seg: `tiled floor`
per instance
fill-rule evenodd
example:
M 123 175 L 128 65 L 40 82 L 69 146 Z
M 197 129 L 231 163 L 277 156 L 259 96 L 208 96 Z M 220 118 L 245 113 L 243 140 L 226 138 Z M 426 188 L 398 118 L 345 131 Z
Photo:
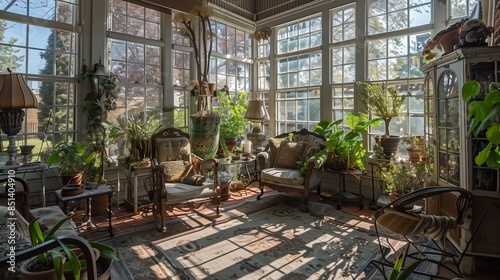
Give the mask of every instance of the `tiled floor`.
M 128 232 L 136 230 L 138 228 L 150 226 L 154 224 L 151 212 L 141 212 L 137 214 L 133 213 L 124 206 L 120 206 L 120 208 L 113 208 L 112 222 L 114 233 L 119 234 L 124 231 Z M 498 259 L 490 258 L 476 258 L 477 275 L 472 278 L 468 277 L 464 279 L 498 279 L 498 274 L 500 273 L 500 269 L 497 264 Z M 243 202 L 253 201 L 260 192 L 257 185 L 253 184 L 245 191 L 231 191 L 231 197 L 226 201 L 222 201 L 222 208 L 229 208 L 237 205 Z M 343 203 L 341 211 L 348 213 L 359 218 L 368 220 L 374 211 L 368 209 L 368 199 L 364 200 L 364 209 L 360 210 L 357 203 Z M 108 226 L 107 213 L 102 213 L 93 216 L 93 220 L 99 228 L 105 230 L 82 235 L 87 238 L 94 238 L 98 236 L 102 236 L 108 234 L 105 228 Z M 335 207 L 338 202 L 328 199 L 324 199 L 315 193 L 311 193 L 310 201 L 325 203 Z M 172 214 L 174 215 L 185 215 L 193 212 L 175 209 Z M 272 192 L 270 189 L 265 192 Z

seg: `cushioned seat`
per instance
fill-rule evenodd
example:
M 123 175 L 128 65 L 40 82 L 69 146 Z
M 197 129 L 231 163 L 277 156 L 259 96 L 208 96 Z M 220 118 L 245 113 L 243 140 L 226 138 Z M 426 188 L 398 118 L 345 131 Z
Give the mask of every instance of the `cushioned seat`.
M 181 183 L 165 183 L 165 191 L 166 197 L 168 201 L 173 202 L 177 201 L 180 202 L 195 198 L 213 197 L 216 193 L 214 189 L 214 183 L 205 183 L 201 186 L 192 185 Z
M 286 185 L 291 187 L 295 187 L 299 189 L 303 189 L 304 180 L 304 176 L 300 171 L 281 168 L 268 168 L 262 170 L 261 174 L 262 178 L 262 181 L 275 184 Z

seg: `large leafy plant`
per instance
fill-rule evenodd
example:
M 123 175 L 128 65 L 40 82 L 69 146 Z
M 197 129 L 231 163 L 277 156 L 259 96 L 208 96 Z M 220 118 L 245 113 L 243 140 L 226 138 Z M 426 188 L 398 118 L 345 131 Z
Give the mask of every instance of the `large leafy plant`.
M 326 153 L 328 158 L 337 164 L 340 169 L 350 170 L 351 169 L 355 169 L 364 170 L 364 165 L 362 160 L 366 152 L 363 143 L 364 142 L 363 133 L 367 130 L 370 125 L 379 126 L 382 120 L 380 118 L 369 120 L 365 114 L 355 114 L 351 113 L 346 116 L 345 123 L 348 129 L 342 126 L 343 120 L 337 120 L 332 122 L 322 121 L 314 128 L 314 132 L 322 135 L 326 137 L 326 141 L 322 144 L 326 147 L 319 153 L 323 154 Z
M 248 126 L 248 121 L 244 117 L 248 107 L 247 94 L 246 92 L 239 92 L 234 96 L 230 96 L 228 92 L 221 91 L 219 92 L 217 108 L 214 110 L 221 116 L 220 123 L 220 140 L 228 139 L 232 139 L 236 138 L 245 133 L 246 129 Z
M 80 142 L 68 141 L 61 141 L 55 145 L 53 151 L 47 159 L 47 166 L 57 165 L 59 168 L 59 173 L 62 175 L 72 175 L 78 172 L 82 171 L 86 164 L 92 161 L 95 155 L 86 155 L 87 148 Z
M 477 137 L 484 132 L 488 143 L 484 149 L 475 156 L 475 163 L 480 166 L 486 163 L 487 166 L 494 169 L 500 168 L 500 123 L 499 119 L 500 105 L 500 83 L 490 83 L 489 88 L 489 92 L 482 98 L 477 98 L 481 90 L 481 86 L 479 82 L 475 81 L 467 81 L 462 88 L 462 99 L 466 102 L 472 99 L 468 106 L 468 114 L 467 118 L 469 122 L 469 129 L 467 135 L 473 134 L 476 138 Z
M 56 239 L 60 246 L 49 250 L 38 255 L 37 256 L 38 262 L 52 265 L 56 272 L 57 279 L 59 280 L 63 279 L 63 271 L 70 270 L 73 274 L 75 280 L 80 280 L 81 269 L 86 266 L 86 262 L 84 260 L 80 260 L 76 254 L 71 248 L 60 241 L 55 235 L 56 231 L 72 217 L 66 217 L 61 220 L 52 228 L 46 232 L 42 232 L 39 224 L 38 219 L 33 220 L 29 225 L 30 238 L 32 246 L 42 244 L 52 239 Z M 92 241 L 89 242 L 93 248 L 97 249 L 102 257 L 110 259 L 117 260 L 117 257 L 115 249 L 104 244 Z

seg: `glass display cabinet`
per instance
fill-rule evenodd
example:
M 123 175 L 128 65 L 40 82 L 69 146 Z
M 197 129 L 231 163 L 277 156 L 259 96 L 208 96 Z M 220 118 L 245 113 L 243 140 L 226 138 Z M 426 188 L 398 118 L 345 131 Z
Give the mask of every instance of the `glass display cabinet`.
M 500 47 L 494 47 L 475 47 L 459 49 L 425 65 L 421 70 L 425 75 L 425 135 L 427 140 L 425 149 L 426 159 L 430 163 L 433 183 L 441 185 L 450 185 L 467 189 L 472 192 L 474 196 L 473 203 L 487 211 L 484 219 L 475 237 L 471 249 L 472 254 L 500 257 L 500 218 L 500 191 L 499 170 L 475 165 L 474 158 L 485 146 L 485 135 L 479 135 L 475 137 L 467 135 L 468 128 L 467 113 L 468 104 L 462 101 L 461 88 L 466 81 L 473 80 L 481 83 L 483 92 L 487 93 L 490 82 L 500 82 Z M 433 214 L 445 214 L 455 207 L 446 200 L 453 201 L 442 197 L 426 201 L 427 211 Z M 460 233 L 456 232 L 454 239 L 459 240 Z M 473 219 L 479 214 L 473 213 Z

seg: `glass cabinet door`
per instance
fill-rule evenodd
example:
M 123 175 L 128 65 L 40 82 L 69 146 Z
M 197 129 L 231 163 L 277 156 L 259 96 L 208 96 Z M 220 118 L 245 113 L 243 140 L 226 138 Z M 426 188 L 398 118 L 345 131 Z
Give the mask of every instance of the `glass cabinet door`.
M 483 132 L 476 136 L 471 135 L 471 155 L 470 164 L 472 164 L 472 177 L 469 183 L 472 187 L 472 190 L 500 192 L 498 181 L 498 176 L 499 170 L 487 168 L 485 165 L 479 166 L 475 165 L 474 157 L 485 148 L 488 143 L 485 132 Z M 500 61 L 487 61 L 489 62 L 470 63 L 469 68 L 470 74 L 469 74 L 472 79 L 480 83 L 481 87 L 481 93 L 475 98 L 481 100 L 482 100 L 489 91 L 489 84 L 498 80 L 499 77 L 494 74 L 499 72 L 497 70 L 500 66 Z
M 435 111 L 435 104 L 434 100 L 435 96 L 434 91 L 434 84 L 433 80 L 428 73 L 425 79 L 424 84 L 424 140 L 425 145 L 424 150 L 428 168 L 433 177 L 433 181 L 437 181 L 435 179 L 434 166 L 435 144 L 435 131 L 434 127 L 435 123 L 434 117 Z
M 439 78 L 437 85 L 437 118 L 438 154 L 438 175 L 439 179 L 452 185 L 459 186 L 460 182 L 460 149 L 459 108 L 459 88 L 457 75 L 452 70 L 444 70 Z

